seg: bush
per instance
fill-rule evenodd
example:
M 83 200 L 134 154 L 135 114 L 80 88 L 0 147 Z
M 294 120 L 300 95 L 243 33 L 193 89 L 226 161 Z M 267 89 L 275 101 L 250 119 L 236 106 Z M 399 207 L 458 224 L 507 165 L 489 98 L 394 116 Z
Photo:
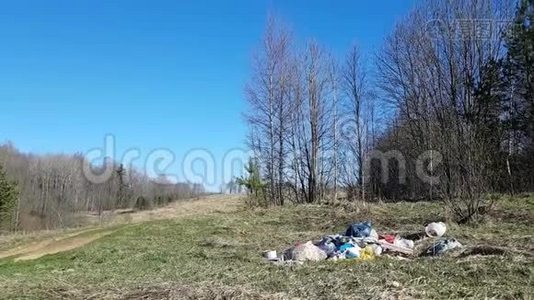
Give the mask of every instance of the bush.
M 147 210 L 152 208 L 152 203 L 146 198 L 142 196 L 138 197 L 135 204 L 135 208 L 141 210 Z
M 0 165 L 0 229 L 12 229 L 16 228 L 16 213 L 15 209 L 17 205 L 18 197 L 18 192 L 16 188 L 16 184 L 8 180 L 7 176 L 4 170 L 2 165 Z

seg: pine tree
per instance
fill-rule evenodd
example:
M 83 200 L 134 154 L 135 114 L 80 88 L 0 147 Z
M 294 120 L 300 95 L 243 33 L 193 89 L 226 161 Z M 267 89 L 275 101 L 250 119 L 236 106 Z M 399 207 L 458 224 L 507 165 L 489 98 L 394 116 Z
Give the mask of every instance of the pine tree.
M 517 106 L 522 114 L 518 116 L 522 118 L 520 123 L 522 131 L 524 129 L 531 139 L 534 128 L 534 0 L 521 0 L 516 13 L 515 20 L 506 37 L 508 51 L 506 59 L 506 68 L 510 92 L 510 97 L 514 98 L 518 100 Z
M 18 192 L 14 183 L 8 180 L 7 176 L 4 170 L 2 165 L 0 163 L 0 229 L 11 229 L 16 227 L 15 209 L 17 205 L 18 197 Z
M 116 202 L 117 200 L 116 207 L 121 208 L 126 208 L 129 204 L 130 200 L 132 196 L 131 194 L 131 190 L 127 181 L 127 175 L 128 177 L 127 171 L 123 164 L 120 164 L 115 171 L 116 178 L 117 182 L 114 183 L 117 185 Z
M 509 155 L 514 155 L 516 158 L 512 164 L 512 169 L 516 168 L 516 173 L 520 170 L 528 170 L 534 168 L 534 0 L 521 0 L 517 9 L 515 19 L 506 36 L 507 55 L 504 64 L 504 79 L 506 83 L 505 94 L 507 99 L 505 109 L 507 119 L 505 120 L 509 133 Z M 534 188 L 534 181 L 529 174 L 516 174 L 516 178 L 523 182 L 521 188 Z
M 236 180 L 239 185 L 244 186 L 247 190 L 250 196 L 254 198 L 254 200 L 266 203 L 265 194 L 265 184 L 262 182 L 260 174 L 258 161 L 254 158 L 250 158 L 248 163 L 245 169 L 248 174 L 246 177 L 238 178 Z

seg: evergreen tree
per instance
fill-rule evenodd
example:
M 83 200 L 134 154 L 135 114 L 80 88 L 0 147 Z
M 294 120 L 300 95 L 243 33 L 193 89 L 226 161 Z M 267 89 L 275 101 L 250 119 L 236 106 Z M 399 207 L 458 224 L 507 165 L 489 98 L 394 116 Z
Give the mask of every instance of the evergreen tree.
M 237 177 L 236 181 L 239 185 L 244 186 L 247 190 L 250 196 L 252 196 L 257 201 L 266 203 L 265 194 L 265 184 L 262 182 L 260 174 L 258 161 L 254 158 L 250 158 L 248 163 L 245 169 L 248 175 L 246 177 L 238 178 Z
M 9 181 L 5 172 L 2 165 L 0 165 L 0 229 L 5 228 L 3 229 L 9 228 L 8 229 L 16 227 L 15 220 L 16 215 L 14 211 L 16 207 L 18 199 L 18 194 L 16 186 L 13 182 Z
M 481 69 L 481 77 L 475 89 L 474 96 L 475 102 L 468 118 L 468 123 L 474 127 L 475 133 L 475 142 L 478 143 L 478 148 L 485 150 L 476 152 L 477 158 L 481 163 L 479 170 L 486 180 L 497 189 L 501 188 L 500 186 L 503 173 L 501 153 L 501 142 L 503 139 L 503 125 L 500 118 L 501 112 L 503 108 L 503 103 L 501 77 L 501 65 L 498 61 L 491 60 Z
M 529 174 L 522 174 L 521 170 L 531 170 L 534 166 L 534 0 L 520 0 L 517 9 L 515 19 L 506 36 L 507 55 L 503 65 L 505 88 L 503 92 L 506 97 L 505 114 L 508 133 L 509 155 L 513 157 L 511 165 L 511 174 L 521 182 L 521 189 L 534 188 L 534 181 Z
M 509 96 L 519 111 L 519 114 L 515 116 L 520 119 L 518 123 L 519 129 L 524 130 L 531 143 L 534 131 L 534 0 L 521 0 L 517 10 L 515 19 L 506 37 L 508 51 L 505 64 L 505 70 L 507 77 L 509 92 Z
M 116 200 L 117 202 L 116 207 L 120 208 L 124 208 L 128 207 L 132 194 L 131 188 L 127 182 L 127 175 L 128 177 L 127 171 L 123 164 L 120 164 L 116 170 L 115 169 L 115 174 L 117 182 L 114 183 L 118 186 L 117 189 Z

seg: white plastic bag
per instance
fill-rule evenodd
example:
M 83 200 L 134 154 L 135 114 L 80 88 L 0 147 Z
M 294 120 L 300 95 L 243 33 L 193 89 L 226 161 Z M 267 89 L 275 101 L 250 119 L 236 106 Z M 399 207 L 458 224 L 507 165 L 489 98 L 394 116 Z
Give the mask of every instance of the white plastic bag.
M 446 224 L 442 222 L 435 222 L 428 224 L 425 229 L 426 234 L 430 237 L 441 237 L 445 234 L 446 230 Z

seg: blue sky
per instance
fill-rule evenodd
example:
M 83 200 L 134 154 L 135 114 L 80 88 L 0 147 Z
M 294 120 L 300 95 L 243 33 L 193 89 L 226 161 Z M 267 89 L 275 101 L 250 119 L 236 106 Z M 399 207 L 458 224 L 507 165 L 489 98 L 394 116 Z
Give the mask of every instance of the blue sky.
M 12 141 L 21 151 L 40 153 L 65 153 L 84 152 L 103 145 L 105 134 L 114 134 L 119 154 L 135 147 L 145 156 L 153 149 L 168 148 L 176 154 L 176 169 L 184 155 L 189 149 L 204 148 L 212 152 L 218 165 L 227 150 L 244 146 L 245 126 L 240 115 L 244 109 L 243 86 L 247 79 L 252 52 L 259 43 L 269 11 L 274 12 L 290 24 L 298 40 L 313 38 L 339 56 L 354 42 L 358 43 L 366 55 L 371 56 L 394 26 L 395 21 L 405 15 L 413 5 L 414 1 L 359 0 L 317 1 L 264 1 L 236 0 L 214 1 L 136 1 L 62 0 L 35 1 L 20 0 L 0 2 L 0 141 Z

